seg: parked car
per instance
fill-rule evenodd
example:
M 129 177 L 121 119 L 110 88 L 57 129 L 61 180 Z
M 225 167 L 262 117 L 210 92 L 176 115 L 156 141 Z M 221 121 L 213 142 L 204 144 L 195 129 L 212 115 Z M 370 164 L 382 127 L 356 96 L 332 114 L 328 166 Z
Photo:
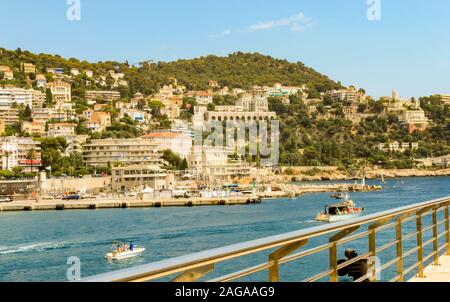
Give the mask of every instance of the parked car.
M 74 195 L 68 195 L 63 197 L 62 200 L 80 200 L 81 198 L 81 196 L 77 194 L 72 194 Z
M 0 198 L 0 203 L 9 203 L 13 201 L 9 198 L 7 197 L 4 197 Z
M 172 197 L 177 199 L 182 198 L 189 198 L 190 196 L 189 192 L 185 190 L 175 190 L 173 191 L 172 192 Z
M 81 199 L 94 199 L 95 197 L 95 195 L 93 194 L 88 194 L 86 193 L 81 195 Z

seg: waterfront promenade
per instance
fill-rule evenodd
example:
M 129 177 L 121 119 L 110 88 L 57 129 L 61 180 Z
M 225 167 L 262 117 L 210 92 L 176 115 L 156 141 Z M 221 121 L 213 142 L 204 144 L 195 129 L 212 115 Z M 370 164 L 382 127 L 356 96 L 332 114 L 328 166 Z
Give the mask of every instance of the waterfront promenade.
M 450 255 L 445 255 L 440 258 L 439 259 L 439 264 L 438 266 L 432 265 L 428 266 L 424 271 L 425 277 L 423 278 L 415 277 L 408 282 L 450 282 Z
M 276 191 L 260 193 L 253 195 L 243 195 L 228 197 L 217 197 L 203 198 L 199 197 L 155 199 L 149 200 L 140 200 L 135 197 L 109 197 L 101 199 L 63 200 L 59 199 L 41 200 L 33 200 L 15 201 L 11 203 L 4 203 L 0 204 L 0 212 L 19 211 L 61 210 L 79 210 L 88 209 L 92 210 L 101 209 L 128 208 L 192 207 L 197 206 L 224 206 L 254 204 L 261 203 L 262 199 L 273 198 L 291 198 L 303 195 L 309 193 L 334 192 L 364 192 L 377 190 L 381 190 L 381 187 L 358 184 L 327 184 L 323 185 L 305 185 L 301 186 L 295 185 L 283 185 L 282 191 Z

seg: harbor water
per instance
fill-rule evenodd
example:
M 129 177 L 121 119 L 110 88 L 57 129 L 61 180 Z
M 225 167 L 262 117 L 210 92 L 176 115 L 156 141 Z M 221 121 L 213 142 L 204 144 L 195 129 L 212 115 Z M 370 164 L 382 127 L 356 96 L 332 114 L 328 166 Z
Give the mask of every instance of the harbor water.
M 215 206 L 184 208 L 162 208 L 65 211 L 11 212 L 0 213 L 0 281 L 66 281 L 67 259 L 73 256 L 79 257 L 81 264 L 81 275 L 84 277 L 187 254 L 320 225 L 314 220 L 317 213 L 322 211 L 326 205 L 333 202 L 328 194 L 309 194 L 293 199 L 264 200 L 262 204 L 242 206 Z M 351 194 L 351 198 L 360 206 L 365 207 L 367 214 L 377 212 L 450 195 L 450 177 L 438 177 L 434 178 L 418 178 L 388 179 L 384 191 Z M 328 257 L 327 252 L 283 266 L 281 273 L 281 280 L 290 281 L 299 281 L 315 273 L 319 263 L 327 270 Z M 117 240 L 131 241 L 147 249 L 142 257 L 124 261 L 109 263 L 103 258 L 113 242 Z M 267 253 L 233 261 L 227 265 L 219 265 L 210 277 L 216 276 L 254 265 L 266 260 Z M 267 281 L 267 272 L 263 272 L 243 280 L 252 281 Z M 367 184 L 381 184 L 378 179 Z M 379 238 L 381 242 L 389 238 Z

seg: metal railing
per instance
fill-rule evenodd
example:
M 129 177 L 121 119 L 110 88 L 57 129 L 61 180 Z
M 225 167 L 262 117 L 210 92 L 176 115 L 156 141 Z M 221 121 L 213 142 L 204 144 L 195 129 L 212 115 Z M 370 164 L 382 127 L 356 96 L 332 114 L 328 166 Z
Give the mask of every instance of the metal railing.
M 361 260 L 372 258 L 395 246 L 395 256 L 391 259 L 354 282 L 369 281 L 376 281 L 376 274 L 389 268 L 393 270 L 396 275 L 391 279 L 385 281 L 398 282 L 405 281 L 405 276 L 415 272 L 419 278 L 424 276 L 425 263 L 432 259 L 434 265 L 438 265 L 439 256 L 445 253 L 450 256 L 449 210 L 450 197 L 446 197 L 382 212 L 355 219 L 311 228 L 201 252 L 166 260 L 90 277 L 82 280 L 86 282 L 143 282 L 168 278 L 172 281 L 179 282 L 190 282 L 202 279 L 208 274 L 214 271 L 216 265 L 250 255 L 265 253 L 266 262 L 209 280 L 213 282 L 227 282 L 237 280 L 264 271 L 268 271 L 268 281 L 273 282 L 281 281 L 279 271 L 280 265 L 323 252 L 328 252 L 329 263 L 328 269 L 300 281 L 310 282 L 327 279 L 332 282 L 339 282 L 339 271 Z M 368 239 L 364 245 L 368 248 L 368 252 L 342 263 L 338 264 L 337 248 L 364 238 Z M 377 243 L 376 235 L 388 230 L 394 231 L 391 240 L 380 247 Z M 299 251 L 298 250 L 319 238 L 328 241 L 324 244 L 318 245 Z M 403 226 L 409 222 L 413 224 L 414 231 L 405 235 Z M 405 259 L 415 255 L 417 257 L 412 265 L 405 268 Z M 431 231 L 431 239 L 424 242 L 424 234 Z M 424 255 L 425 247 L 432 247 L 432 252 L 428 255 Z M 406 242 L 414 248 L 404 252 Z M 431 222 L 427 226 L 425 218 L 431 216 Z M 439 247 L 439 240 L 446 242 Z M 444 218 L 438 221 L 438 215 Z M 392 269 L 396 263 L 396 270 Z M 415 238 L 414 244 L 410 241 Z M 439 227 L 444 230 L 439 231 Z

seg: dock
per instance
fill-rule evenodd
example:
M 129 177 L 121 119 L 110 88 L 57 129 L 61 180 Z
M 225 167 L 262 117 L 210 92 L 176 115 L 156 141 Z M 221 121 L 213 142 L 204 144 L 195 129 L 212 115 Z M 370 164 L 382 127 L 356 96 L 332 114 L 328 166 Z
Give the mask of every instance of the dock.
M 115 200 L 109 199 L 102 200 L 90 199 L 74 201 L 50 200 L 36 202 L 35 200 L 19 201 L 0 204 L 0 212 L 25 211 L 39 211 L 62 210 L 91 210 L 106 209 L 149 208 L 176 207 L 214 206 L 224 206 L 258 204 L 262 201 L 260 197 L 245 196 L 238 196 L 240 197 L 216 198 L 196 198 L 174 199 L 158 199 L 150 201 L 142 201 L 134 199 L 119 199 Z
M 282 185 L 282 189 L 286 196 L 298 196 L 310 193 L 319 193 L 342 192 L 367 192 L 378 191 L 382 190 L 382 187 L 373 185 L 357 184 L 344 183 L 342 184 L 294 184 L 286 184 Z
M 130 208 L 150 208 L 173 207 L 217 206 L 247 205 L 261 203 L 263 199 L 292 198 L 309 193 L 340 192 L 365 192 L 381 190 L 381 187 L 358 184 L 328 184 L 320 185 L 314 184 L 298 185 L 284 184 L 281 191 L 273 191 L 269 193 L 257 193 L 256 196 L 247 195 L 228 197 L 219 197 L 203 198 L 199 197 L 162 199 L 145 200 L 145 201 L 134 198 L 121 197 L 100 199 L 64 200 L 59 199 L 43 200 L 32 200 L 16 201 L 9 203 L 0 203 L 0 212 L 25 211 L 74 210 L 88 210 L 107 209 Z

